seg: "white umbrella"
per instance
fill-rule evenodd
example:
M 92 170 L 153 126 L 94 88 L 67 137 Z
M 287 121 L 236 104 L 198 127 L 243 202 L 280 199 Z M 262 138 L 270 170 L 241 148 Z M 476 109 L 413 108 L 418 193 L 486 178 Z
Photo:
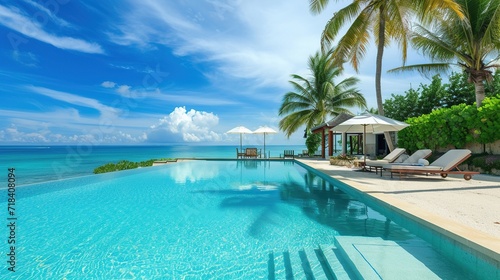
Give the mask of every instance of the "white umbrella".
M 366 166 L 366 133 L 381 133 L 391 131 L 399 131 L 405 128 L 410 125 L 405 123 L 379 115 L 367 113 L 356 116 L 336 126 L 331 129 L 333 131 L 351 133 L 363 133 L 363 142 L 364 162 Z
M 265 140 L 266 134 L 273 134 L 277 133 L 277 131 L 269 127 L 265 126 L 261 126 L 252 133 L 259 134 L 264 134 L 264 156 L 266 156 L 266 151 Z
M 227 131 L 227 133 L 232 134 L 240 134 L 240 151 L 242 151 L 242 134 L 252 134 L 252 131 L 247 128 L 243 126 L 239 126 Z

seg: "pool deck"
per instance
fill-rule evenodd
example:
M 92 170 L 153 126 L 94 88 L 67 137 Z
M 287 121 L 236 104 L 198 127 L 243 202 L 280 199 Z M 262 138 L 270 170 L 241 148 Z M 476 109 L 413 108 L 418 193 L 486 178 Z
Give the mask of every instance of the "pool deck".
M 330 165 L 329 160 L 319 159 L 296 159 L 296 160 L 347 184 L 360 191 L 407 213 L 412 217 L 425 223 L 451 238 L 469 246 L 490 257 L 500 263 L 500 176 L 476 175 L 469 181 L 464 180 L 461 175 L 450 175 L 444 179 L 437 175 L 410 175 L 400 178 L 396 175 L 392 180 L 389 172 L 384 172 L 382 177 L 374 172 L 362 172 L 357 168 L 352 168 Z

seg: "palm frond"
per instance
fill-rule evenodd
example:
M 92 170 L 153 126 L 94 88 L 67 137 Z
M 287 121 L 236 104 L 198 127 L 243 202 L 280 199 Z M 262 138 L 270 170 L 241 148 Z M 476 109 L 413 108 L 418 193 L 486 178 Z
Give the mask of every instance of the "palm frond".
M 336 37 L 341 28 L 343 27 L 346 22 L 351 20 L 357 16 L 360 10 L 360 6 L 358 1 L 354 1 L 351 4 L 341 9 L 334 14 L 332 18 L 328 21 L 322 34 L 321 40 L 322 46 L 328 45 L 335 40 Z M 323 47 L 322 49 L 328 49 Z
M 318 14 L 322 12 L 328 4 L 329 2 L 329 0 L 310 0 L 310 11 L 314 14 Z
M 422 74 L 428 74 L 440 72 L 444 72 L 450 70 L 451 70 L 451 65 L 448 63 L 429 63 L 425 64 L 420 64 L 404 66 L 395 68 L 388 70 L 388 72 L 393 73 L 399 73 L 404 72 L 417 71 Z

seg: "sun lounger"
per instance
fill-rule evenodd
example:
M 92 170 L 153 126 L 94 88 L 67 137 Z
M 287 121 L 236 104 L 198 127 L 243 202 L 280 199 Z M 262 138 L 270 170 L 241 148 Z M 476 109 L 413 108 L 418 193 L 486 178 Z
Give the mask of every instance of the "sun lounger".
M 366 159 L 366 166 L 369 166 L 369 163 L 376 162 L 384 164 L 388 164 L 393 162 L 401 155 L 406 151 L 404 148 L 397 148 L 380 160 L 372 160 Z M 359 166 L 359 164 L 364 164 L 364 159 L 357 159 L 359 160 L 354 160 L 354 163 Z
M 419 160 L 428 158 L 432 153 L 432 150 L 428 149 L 422 149 L 416 151 L 410 156 L 403 161 L 402 162 L 394 163 L 389 163 L 392 165 L 419 165 Z M 377 175 L 379 170 L 380 170 L 380 174 L 382 177 L 382 173 L 383 167 L 388 165 L 388 163 L 386 163 L 382 161 L 369 161 L 371 162 L 367 162 L 366 166 L 369 167 L 369 168 L 371 172 L 371 168 L 375 168 L 376 173 Z
M 398 173 L 401 177 L 402 174 L 440 174 L 442 178 L 446 178 L 449 174 L 463 174 L 465 180 L 470 180 L 472 177 L 472 175 L 479 174 L 479 172 L 467 171 L 459 170 L 458 165 L 465 161 L 465 160 L 471 156 L 471 151 L 467 149 L 453 149 L 455 150 L 450 150 L 430 164 L 425 166 L 398 165 L 392 164 L 383 166 L 384 170 L 391 172 L 391 179 L 394 173 Z

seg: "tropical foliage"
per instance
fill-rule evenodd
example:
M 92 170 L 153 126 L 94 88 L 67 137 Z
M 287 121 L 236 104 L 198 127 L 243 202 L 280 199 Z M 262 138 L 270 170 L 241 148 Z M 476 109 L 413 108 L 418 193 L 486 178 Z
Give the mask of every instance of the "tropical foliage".
M 500 46 L 500 0 L 456 0 L 463 13 L 464 17 L 459 17 L 455 12 L 445 12 L 438 16 L 433 17 L 426 25 L 417 24 L 411 36 L 411 41 L 415 48 L 431 59 L 433 63 L 405 66 L 393 70 L 393 71 L 410 70 L 416 70 L 424 72 L 449 70 L 453 65 L 460 66 L 468 75 L 468 81 L 474 84 L 477 107 L 481 106 L 482 101 L 485 97 L 485 82 L 493 80 L 492 69 L 500 67 L 498 63 Z
M 309 155 L 312 156 L 315 154 L 321 144 L 321 135 L 316 133 L 309 133 L 305 142 L 308 152 Z
M 475 100 L 473 94 L 474 90 L 474 86 L 467 82 L 467 73 L 451 73 L 448 83 L 443 83 L 439 74 L 432 77 L 431 83 L 427 85 L 421 83 L 417 89 L 412 88 L 401 94 L 392 94 L 391 97 L 384 101 L 384 108 L 387 117 L 403 121 L 411 117 L 416 117 L 425 114 L 429 114 L 432 110 L 440 108 L 449 108 L 455 105 L 464 104 L 473 105 Z M 494 75 L 496 77 L 493 83 L 488 84 L 485 91 L 486 96 L 493 96 L 497 93 L 500 93 L 500 71 L 496 71 Z
M 95 174 L 118 171 L 122 170 L 133 169 L 141 167 L 145 167 L 152 166 L 154 162 L 158 160 L 156 159 L 150 159 L 150 160 L 138 162 L 133 162 L 126 160 L 122 160 L 116 163 L 108 163 L 104 165 L 98 167 L 94 169 L 94 174 Z M 169 159 L 161 159 L 164 160 L 171 160 Z
M 411 151 L 426 148 L 434 150 L 439 147 L 445 147 L 452 146 L 456 148 L 462 148 L 468 143 L 482 143 L 480 144 L 492 143 L 500 139 L 500 122 L 498 121 L 500 109 L 500 94 L 493 97 L 485 98 L 480 109 L 473 105 L 462 104 L 453 106 L 450 108 L 443 108 L 435 110 L 428 114 L 406 120 L 411 125 L 398 133 L 398 142 L 399 146 L 404 147 Z
M 336 12 L 326 25 L 321 39 L 323 47 L 327 47 L 335 40 L 337 35 L 347 22 L 352 22 L 346 33 L 340 39 L 333 56 L 335 64 L 341 65 L 345 62 L 349 62 L 355 70 L 359 70 L 360 61 L 365 55 L 370 43 L 370 34 L 374 35 L 377 48 L 375 85 L 378 113 L 384 115 L 381 86 L 382 61 L 384 49 L 393 40 L 400 46 L 403 64 L 406 60 L 408 43 L 409 23 L 414 16 L 413 11 L 418 11 L 421 19 L 431 18 L 440 8 L 447 7 L 459 13 L 457 5 L 451 0 L 389 0 L 385 1 L 375 0 L 353 0 L 352 3 Z M 320 13 L 327 5 L 330 0 L 310 0 L 310 8 L 313 13 Z M 386 137 L 390 149 L 393 149 L 391 139 L 387 133 Z
M 282 100 L 282 104 L 279 110 L 279 115 L 284 117 L 279 123 L 280 128 L 288 137 L 302 126 L 306 126 L 307 131 L 314 126 L 324 122 L 330 117 L 335 116 L 341 113 L 351 113 L 347 108 L 354 107 L 366 108 L 366 101 L 363 95 L 354 87 L 358 82 L 358 78 L 350 77 L 345 79 L 337 83 L 335 81 L 342 73 L 341 69 L 329 63 L 333 51 L 324 52 L 317 52 L 314 56 L 310 56 L 308 66 L 311 73 L 310 78 L 305 78 L 301 76 L 294 74 L 290 82 L 294 90 L 285 94 Z

